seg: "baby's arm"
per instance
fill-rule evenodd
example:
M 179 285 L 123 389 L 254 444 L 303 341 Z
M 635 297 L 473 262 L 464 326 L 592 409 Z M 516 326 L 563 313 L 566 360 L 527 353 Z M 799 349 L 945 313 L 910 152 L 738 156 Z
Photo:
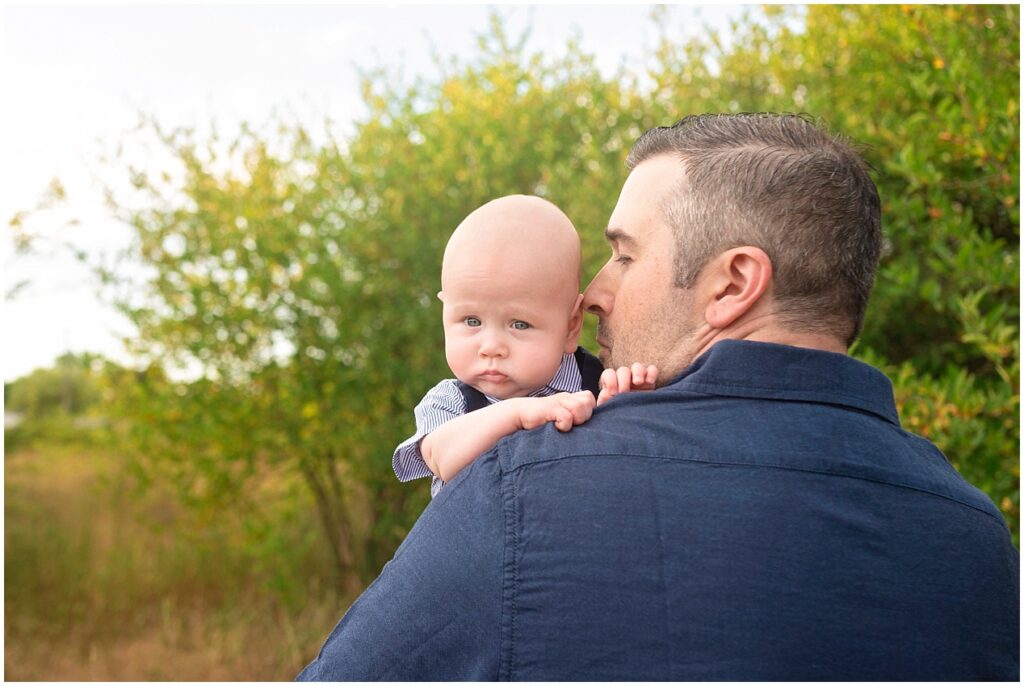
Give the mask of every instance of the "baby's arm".
M 606 403 L 618 394 L 628 392 L 632 390 L 654 390 L 658 372 L 658 368 L 652 365 L 645 366 L 640 363 L 635 363 L 629 367 L 609 368 L 604 370 L 600 378 L 600 392 L 596 404 L 600 406 Z
M 545 397 L 510 398 L 450 420 L 421 439 L 420 450 L 426 464 L 436 476 L 447 482 L 480 455 L 490 449 L 503 437 L 521 429 L 531 429 L 553 421 L 558 430 L 567 431 L 589 419 L 595 406 L 594 395 L 587 390 L 575 393 L 561 393 Z

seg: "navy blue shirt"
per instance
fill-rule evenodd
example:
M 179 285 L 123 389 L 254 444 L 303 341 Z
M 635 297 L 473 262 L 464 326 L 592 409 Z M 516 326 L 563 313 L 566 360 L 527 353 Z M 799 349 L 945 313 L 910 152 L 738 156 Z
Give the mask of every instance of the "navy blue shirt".
M 563 434 L 550 426 L 509 436 L 456 477 L 431 503 L 381 574 L 344 616 L 300 680 L 1017 680 L 1019 676 L 1019 557 L 1000 513 L 983 493 L 965 482 L 931 443 L 900 428 L 889 380 L 880 372 L 844 355 L 763 343 L 720 341 L 672 383 L 656 391 L 625 394 L 596 411 L 589 422 Z

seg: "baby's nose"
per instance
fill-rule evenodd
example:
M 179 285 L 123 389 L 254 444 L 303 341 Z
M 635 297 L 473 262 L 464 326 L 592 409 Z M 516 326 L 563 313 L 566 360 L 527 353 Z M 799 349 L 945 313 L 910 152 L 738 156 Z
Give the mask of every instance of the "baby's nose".
M 488 357 L 502 356 L 507 354 L 507 347 L 504 342 L 504 337 L 497 333 L 491 332 L 483 334 L 480 344 L 479 353 L 481 356 Z

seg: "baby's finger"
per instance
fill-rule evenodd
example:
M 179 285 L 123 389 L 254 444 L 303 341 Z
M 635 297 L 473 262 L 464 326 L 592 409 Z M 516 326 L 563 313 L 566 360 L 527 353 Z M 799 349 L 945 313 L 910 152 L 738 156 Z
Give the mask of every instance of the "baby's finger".
M 588 406 L 592 408 L 595 404 L 594 394 L 588 390 L 583 390 L 573 394 L 573 396 L 577 398 L 581 405 Z
M 652 389 L 657 380 L 658 372 L 657 367 L 653 365 L 648 365 L 646 369 L 646 384 L 651 385 Z
M 632 377 L 632 385 L 635 387 L 640 387 L 645 385 L 646 370 L 641 363 L 636 362 L 631 365 L 630 369 Z
M 596 406 L 599 407 L 603 405 L 615 396 L 604 387 L 600 392 L 596 402 Z
M 578 397 L 576 402 L 569 408 L 572 415 L 574 425 L 579 425 L 589 420 L 592 414 L 595 405 L 593 397 L 589 392 L 584 394 L 576 394 L 577 396 L 584 395 L 586 397 Z
M 616 370 L 616 374 L 618 382 L 618 391 L 621 393 L 628 392 L 631 388 L 631 370 L 627 367 L 620 367 Z
M 581 423 L 577 419 L 588 411 L 588 408 L 593 404 L 592 395 L 588 392 L 575 392 L 577 393 L 567 394 L 560 396 L 559 401 L 560 407 L 568 412 L 573 424 Z
M 618 392 L 618 382 L 615 369 L 611 368 L 604 370 L 600 376 L 599 385 L 602 391 L 608 390 L 611 396 Z
M 564 407 L 558 407 L 554 413 L 554 422 L 557 429 L 563 432 L 569 431 L 573 425 L 573 417 L 571 412 Z

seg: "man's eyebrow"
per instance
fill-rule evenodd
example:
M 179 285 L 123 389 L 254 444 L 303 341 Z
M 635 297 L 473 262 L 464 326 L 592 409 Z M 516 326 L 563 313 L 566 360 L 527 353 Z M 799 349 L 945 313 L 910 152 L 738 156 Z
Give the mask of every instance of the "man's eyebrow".
M 637 245 L 637 240 L 620 228 L 609 227 L 605 229 L 605 237 L 608 242 L 633 247 Z

